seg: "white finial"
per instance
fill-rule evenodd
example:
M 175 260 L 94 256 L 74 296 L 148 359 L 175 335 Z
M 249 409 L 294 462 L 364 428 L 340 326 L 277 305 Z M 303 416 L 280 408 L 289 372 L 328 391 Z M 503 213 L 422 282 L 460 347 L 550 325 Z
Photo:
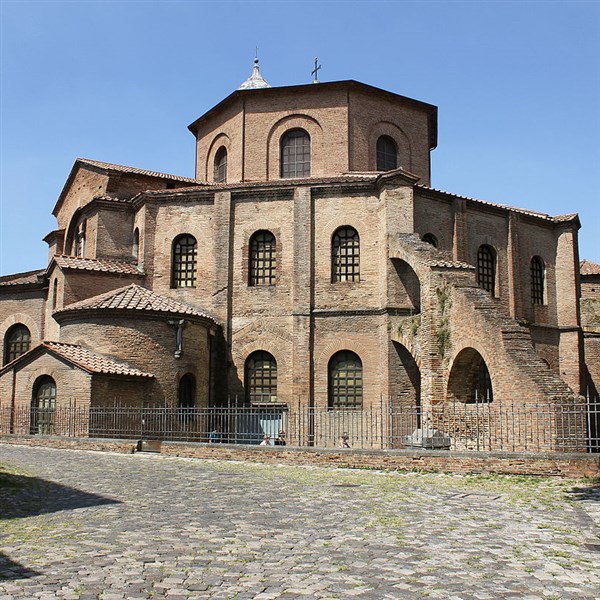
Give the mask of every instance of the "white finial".
M 271 87 L 268 83 L 262 76 L 260 72 L 258 54 L 258 48 L 256 48 L 253 69 L 251 76 L 238 87 L 238 90 L 267 88 Z

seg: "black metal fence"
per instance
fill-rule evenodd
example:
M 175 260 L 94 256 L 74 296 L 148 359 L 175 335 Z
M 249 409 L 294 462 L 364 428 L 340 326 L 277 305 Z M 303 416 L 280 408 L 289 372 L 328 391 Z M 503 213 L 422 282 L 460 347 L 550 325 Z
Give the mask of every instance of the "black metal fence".
M 156 406 L 135 407 L 115 405 L 107 407 L 63 406 L 44 408 L 16 407 L 0 407 L 0 433 L 10 433 L 90 437 L 226 443 L 332 447 L 340 445 L 345 438 L 351 447 L 384 449 L 416 447 L 488 451 L 558 451 L 600 452 L 600 402 L 580 401 L 568 403 L 447 403 L 425 407 L 389 405 L 383 402 L 378 406 L 360 410 L 327 410 L 298 406 L 279 405 L 179 408 Z

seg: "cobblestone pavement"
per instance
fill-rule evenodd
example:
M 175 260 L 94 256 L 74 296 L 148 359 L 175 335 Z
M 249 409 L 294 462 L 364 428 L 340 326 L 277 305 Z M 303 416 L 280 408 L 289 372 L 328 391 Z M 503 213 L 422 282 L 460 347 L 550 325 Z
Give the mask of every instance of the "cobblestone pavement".
M 0 445 L 0 464 L 11 474 L 0 479 L 0 599 L 102 599 L 169 598 L 285 600 L 330 598 L 401 599 L 600 599 L 600 489 L 590 482 L 518 477 L 387 473 L 341 469 L 277 466 L 171 458 L 148 454 L 125 455 Z

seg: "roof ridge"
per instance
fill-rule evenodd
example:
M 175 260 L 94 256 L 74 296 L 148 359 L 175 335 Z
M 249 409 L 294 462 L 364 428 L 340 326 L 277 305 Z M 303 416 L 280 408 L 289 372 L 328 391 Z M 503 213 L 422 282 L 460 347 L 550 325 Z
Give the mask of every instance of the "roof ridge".
M 176 175 L 168 173 L 124 165 L 80 157 L 76 158 L 76 162 L 79 162 L 102 168 L 124 172 L 143 174 L 156 177 L 176 180 L 181 181 L 185 181 L 201 183 L 198 179 L 184 176 Z

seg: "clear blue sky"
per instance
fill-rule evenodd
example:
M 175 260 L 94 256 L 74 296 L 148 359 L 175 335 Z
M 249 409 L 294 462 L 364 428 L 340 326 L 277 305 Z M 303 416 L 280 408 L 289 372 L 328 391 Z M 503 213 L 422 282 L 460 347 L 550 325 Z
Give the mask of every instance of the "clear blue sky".
M 308 83 L 315 55 L 322 61 L 322 81 L 354 79 L 439 106 L 439 146 L 432 154 L 433 186 L 455 193 L 555 214 L 579 212 L 583 226 L 580 232 L 580 256 L 600 263 L 600 142 L 600 3 L 596 2 L 104 2 L 1 2 L 1 153 L 0 275 L 46 267 L 47 246 L 41 239 L 55 227 L 50 211 L 77 156 L 193 177 L 194 143 L 186 126 L 235 89 L 249 74 L 257 45 L 264 77 L 274 86 Z

